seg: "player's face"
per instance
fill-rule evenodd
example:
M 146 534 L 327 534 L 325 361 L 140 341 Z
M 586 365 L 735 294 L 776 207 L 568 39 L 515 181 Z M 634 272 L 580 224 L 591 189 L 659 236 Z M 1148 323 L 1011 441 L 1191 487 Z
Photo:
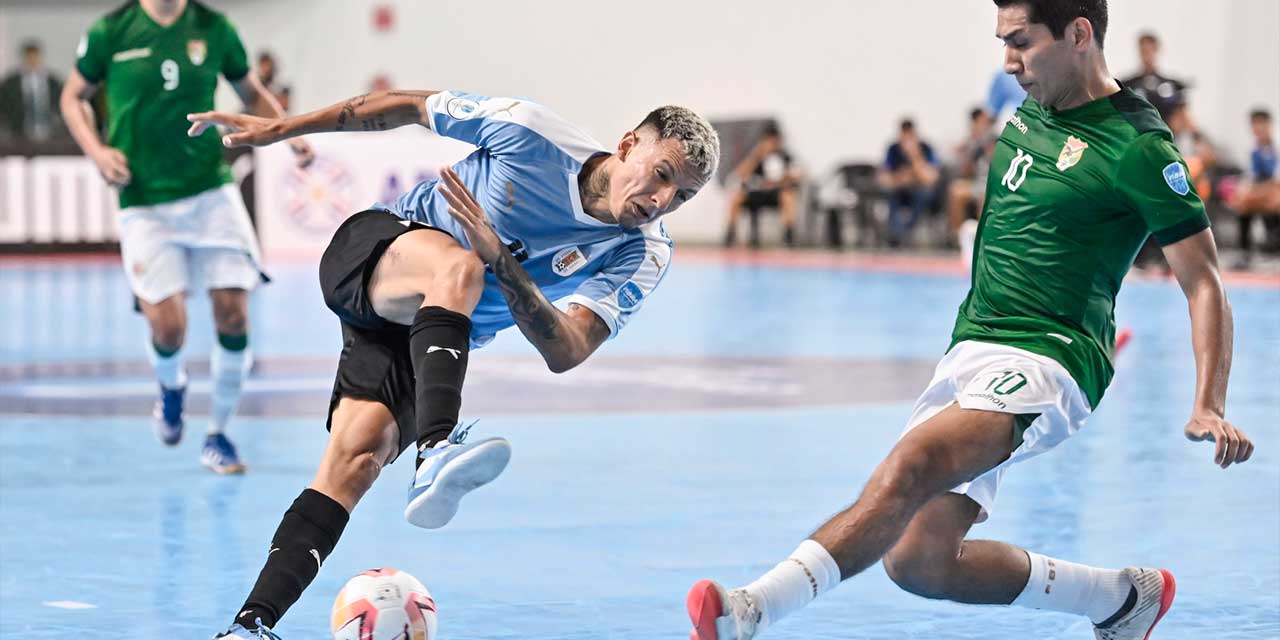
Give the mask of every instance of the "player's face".
M 1271 120 L 1267 118 L 1252 118 L 1251 125 L 1252 132 L 1258 144 L 1270 144 L 1272 137 L 1272 127 Z
M 685 158 L 682 143 L 675 139 L 659 139 L 651 129 L 627 133 L 619 144 L 618 155 L 620 162 L 610 177 L 609 207 L 618 224 L 625 228 L 633 229 L 673 211 L 697 193 L 702 183 Z
M 1034 24 L 1029 21 L 1027 9 L 1024 5 L 1011 5 L 998 10 L 997 37 L 1005 42 L 1004 71 L 1015 76 L 1018 83 L 1038 102 L 1047 106 L 1053 106 L 1072 93 L 1079 82 L 1080 72 L 1076 70 L 1071 38 L 1055 39 L 1050 29 L 1045 24 Z

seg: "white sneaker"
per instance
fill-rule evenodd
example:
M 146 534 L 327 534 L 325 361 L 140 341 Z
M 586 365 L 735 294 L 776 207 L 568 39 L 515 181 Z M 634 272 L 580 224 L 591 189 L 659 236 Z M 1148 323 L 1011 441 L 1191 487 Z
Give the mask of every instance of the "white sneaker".
M 1176 583 L 1172 574 L 1168 570 L 1130 567 L 1123 570 L 1123 575 L 1129 579 L 1137 593 L 1137 599 L 1132 609 L 1119 619 L 1102 626 L 1094 626 L 1096 640 L 1148 640 L 1154 628 L 1171 607 L 1176 589 Z
M 687 596 L 686 606 L 694 629 L 690 635 L 690 640 L 751 640 L 755 637 L 762 613 L 744 589 L 728 591 L 712 580 L 702 580 L 694 585 Z
M 494 480 L 506 468 L 511 456 L 511 444 L 503 438 L 491 438 L 476 442 L 464 442 L 470 426 L 457 426 L 449 437 L 434 448 L 419 452 L 416 472 L 409 488 L 405 517 L 408 522 L 419 527 L 433 529 L 442 527 L 452 519 L 458 510 L 460 500 L 469 492 Z

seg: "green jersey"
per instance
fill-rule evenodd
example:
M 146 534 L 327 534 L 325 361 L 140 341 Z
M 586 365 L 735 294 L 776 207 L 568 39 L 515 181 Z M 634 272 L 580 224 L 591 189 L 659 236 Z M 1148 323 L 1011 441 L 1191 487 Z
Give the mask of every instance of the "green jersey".
M 232 82 L 243 78 L 249 71 L 245 49 L 235 29 L 224 16 L 192 0 L 175 23 L 165 28 L 157 24 L 135 0 L 95 22 L 81 41 L 76 68 L 89 83 L 106 83 L 107 144 L 125 154 L 132 177 L 131 183 L 120 190 L 120 207 L 165 203 L 192 195 L 232 181 L 216 129 L 211 128 L 197 138 L 188 138 L 186 114 L 212 110 L 219 72 Z
M 1163 247 L 1195 234 L 1210 224 L 1170 132 L 1153 106 L 1124 87 L 1120 92 L 1069 110 L 1053 111 L 1028 98 L 1006 125 L 993 154 L 983 210 L 974 250 L 971 289 L 959 311 L 951 345 L 967 340 L 1004 344 L 1047 356 L 1063 364 L 1096 409 L 1114 373 L 1111 359 L 1115 338 L 1114 305 L 1121 283 L 1143 243 L 1151 233 Z

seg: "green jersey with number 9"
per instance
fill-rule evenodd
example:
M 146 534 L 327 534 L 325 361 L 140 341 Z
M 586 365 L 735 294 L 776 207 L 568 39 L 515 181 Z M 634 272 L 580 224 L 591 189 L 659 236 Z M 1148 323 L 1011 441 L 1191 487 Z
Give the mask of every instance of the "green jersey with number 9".
M 1125 87 L 1119 92 L 1066 111 L 1049 110 L 1029 97 L 1005 126 L 994 151 L 973 259 L 971 289 L 959 311 L 951 345 L 967 340 L 1009 345 L 1049 357 L 1063 364 L 1096 408 L 1112 377 L 1115 334 L 1114 306 L 1121 282 L 1149 234 L 1164 247 L 1208 228 L 1206 213 L 1170 133 L 1153 106 Z
M 223 15 L 195 1 L 189 2 L 182 15 L 169 27 L 160 27 L 135 0 L 99 19 L 79 42 L 76 69 L 89 83 L 105 83 L 107 130 L 106 143 L 124 153 L 133 177 L 130 184 L 120 190 L 120 207 L 165 203 L 190 196 L 231 181 L 218 134 L 212 127 L 196 139 L 187 137 L 187 113 L 213 110 L 218 73 L 235 82 L 249 73 L 246 51 L 235 29 Z

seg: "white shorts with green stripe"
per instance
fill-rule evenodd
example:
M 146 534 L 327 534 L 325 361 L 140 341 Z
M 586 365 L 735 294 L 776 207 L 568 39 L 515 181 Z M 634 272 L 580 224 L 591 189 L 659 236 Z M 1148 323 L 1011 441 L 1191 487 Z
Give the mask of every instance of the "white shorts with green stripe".
M 968 496 L 982 507 L 977 522 L 985 521 L 993 510 L 999 486 L 1006 470 L 1011 466 L 1050 450 L 1077 432 L 1092 411 L 1089 401 L 1065 368 L 1053 359 L 1018 348 L 990 343 L 963 341 L 954 346 L 939 363 L 930 384 L 918 399 L 903 435 L 954 403 L 963 408 L 1014 414 L 1023 417 L 1016 423 L 1025 429 L 1021 434 L 1021 442 L 1006 461 L 973 480 L 955 487 L 952 492 Z

